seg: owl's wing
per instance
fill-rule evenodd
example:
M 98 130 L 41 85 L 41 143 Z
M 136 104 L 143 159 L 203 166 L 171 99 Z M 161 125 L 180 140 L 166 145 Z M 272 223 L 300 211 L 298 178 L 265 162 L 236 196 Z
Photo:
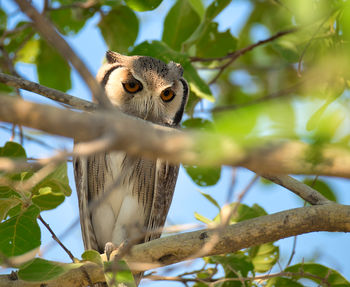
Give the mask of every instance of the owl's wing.
M 154 230 L 158 230 L 163 227 L 171 204 L 175 187 L 179 169 L 179 165 L 170 165 L 166 160 L 157 159 L 156 163 L 155 180 L 154 188 L 153 201 L 147 227 L 147 230 L 151 231 Z M 161 234 L 160 232 L 152 232 L 145 237 L 145 242 L 155 239 L 159 238 Z
M 90 212 L 89 207 L 89 198 L 94 197 L 94 191 L 89 187 L 89 183 L 91 180 L 88 175 L 89 173 L 89 166 L 94 165 L 94 157 L 74 157 L 73 159 L 74 173 L 79 205 L 80 223 L 81 223 L 82 235 L 85 249 L 90 249 L 99 250 L 94 230 L 92 225 Z

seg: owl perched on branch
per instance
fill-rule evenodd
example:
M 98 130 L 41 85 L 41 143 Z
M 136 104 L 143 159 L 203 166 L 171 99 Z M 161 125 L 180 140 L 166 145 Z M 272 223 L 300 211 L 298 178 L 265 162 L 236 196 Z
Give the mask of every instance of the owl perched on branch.
M 117 247 L 126 240 L 132 240 L 141 243 L 160 237 L 159 229 L 163 227 L 172 199 L 178 173 L 179 166 L 170 164 L 166 161 L 161 159 L 153 160 L 132 156 L 120 151 L 93 155 L 86 158 L 78 157 L 74 159 L 75 178 L 78 195 L 82 233 L 85 249 L 94 249 L 102 253 L 110 242 Z M 106 54 L 107 61 L 100 69 L 96 79 L 101 83 L 111 103 L 125 113 L 158 124 L 173 127 L 177 127 L 181 121 L 187 101 L 189 91 L 187 82 L 183 77 L 183 70 L 181 65 L 171 62 L 167 64 L 151 57 L 143 56 L 125 56 L 109 50 Z M 99 200 L 98 204 L 90 204 Z

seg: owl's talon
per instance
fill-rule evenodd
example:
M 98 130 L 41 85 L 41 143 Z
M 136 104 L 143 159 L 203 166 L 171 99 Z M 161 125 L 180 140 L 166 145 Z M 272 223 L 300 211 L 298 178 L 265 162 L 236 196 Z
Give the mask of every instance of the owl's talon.
M 107 242 L 105 245 L 105 249 L 104 251 L 106 255 L 108 261 L 110 260 L 110 256 L 113 251 L 119 248 L 111 242 Z

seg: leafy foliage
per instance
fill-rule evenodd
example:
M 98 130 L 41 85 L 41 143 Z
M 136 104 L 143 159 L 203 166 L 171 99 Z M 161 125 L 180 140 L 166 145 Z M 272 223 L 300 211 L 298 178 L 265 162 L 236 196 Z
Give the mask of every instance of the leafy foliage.
M 138 19 L 133 11 L 127 6 L 120 5 L 116 6 L 105 15 L 104 14 L 99 23 L 99 27 L 104 38 L 107 44 L 109 49 L 117 51 L 121 53 L 127 53 L 128 49 L 135 41 L 138 34 L 138 30 L 139 26 Z M 128 26 L 124 25 L 124 23 L 128 23 Z
M 41 211 L 55 208 L 62 203 L 65 197 L 71 195 L 71 190 L 68 183 L 67 170 L 66 164 L 62 164 L 34 186 L 27 190 L 22 189 L 22 184 L 33 177 L 35 173 L 31 171 L 19 173 L 4 174 L 0 174 L 0 179 L 3 179 L 0 189 L 0 253 L 4 256 L 9 257 L 21 255 L 34 249 L 39 247 L 41 243 L 41 234 L 37 219 Z M 2 147 L 0 147 L 0 157 L 20 160 L 26 160 L 26 153 L 22 146 L 13 142 L 8 142 Z M 34 265 L 39 262 L 35 261 Z
M 220 18 L 230 7 L 232 0 L 178 0 L 171 2 L 156 0 L 132 0 L 118 1 L 110 0 L 86 1 L 52 0 L 47 2 L 48 7 L 44 7 L 43 12 L 55 25 L 58 31 L 69 41 L 80 33 L 88 23 L 95 21 L 108 49 L 131 55 L 148 55 L 167 62 L 174 61 L 181 64 L 190 87 L 190 96 L 182 126 L 187 130 L 198 130 L 223 136 L 246 149 L 268 143 L 273 140 L 284 141 L 296 139 L 313 145 L 313 149 L 305 155 L 311 165 L 316 165 L 322 159 L 321 148 L 328 145 L 348 149 L 350 145 L 348 125 L 350 118 L 348 111 L 350 80 L 349 60 L 350 20 L 350 10 L 349 1 L 335 0 L 324 0 L 246 1 L 250 11 L 237 31 L 224 27 Z M 36 171 L 30 170 L 20 173 L 0 173 L 0 260 L 23 254 L 40 246 L 41 236 L 37 218 L 41 212 L 57 208 L 71 192 L 68 181 L 66 164 L 62 164 L 51 173 L 24 191 L 19 187 L 35 177 Z M 282 260 L 277 243 L 273 242 L 245 249 L 236 253 L 204 258 L 205 268 L 192 274 L 197 280 L 193 285 L 199 287 L 207 286 L 221 277 L 225 279 L 215 286 L 305 286 L 305 279 L 324 286 L 350 286 L 349 282 L 336 271 L 322 265 L 306 262 L 283 268 L 281 276 L 268 277 L 272 270 L 281 270 L 278 261 Z M 35 30 L 32 24 L 25 18 L 14 19 L 6 8 L 0 7 L 0 72 L 15 73 L 17 62 L 35 66 L 39 83 L 65 92 L 72 87 L 70 65 Z M 24 280 L 36 281 L 53 279 L 78 265 L 64 265 L 37 258 L 19 267 L 19 277 Z M 197 185 L 204 187 L 213 186 L 219 182 L 221 175 L 221 167 L 184 165 L 185 171 Z M 230 225 L 268 214 L 261 206 L 231 203 L 228 208 L 236 211 L 230 219 Z M 162 40 L 138 41 L 140 32 L 147 27 L 144 22 L 148 17 L 164 17 L 163 26 L 158 28 L 162 31 Z M 335 188 L 322 178 L 316 180 L 308 179 L 304 181 L 332 201 L 339 201 Z M 120 271 L 115 274 L 107 273 L 107 279 L 114 284 L 123 283 L 129 286 L 134 286 L 133 276 L 124 261 L 120 261 Z M 0 156 L 16 160 L 26 160 L 26 153 L 22 146 L 13 142 L 7 142 L 0 150 Z M 211 226 L 220 223 L 220 205 L 213 194 L 201 193 L 219 213 L 212 219 L 195 212 L 196 219 Z M 208 140 L 203 142 L 203 156 L 215 158 L 220 152 L 220 147 Z M 98 252 L 87 251 L 81 256 L 84 261 L 91 261 L 103 266 Z M 14 89 L 0 84 L 1 93 L 14 94 Z M 253 280 L 259 273 L 267 274 L 264 281 Z M 277 35 L 282 31 L 286 32 L 283 38 Z M 234 10 L 230 19 L 238 16 Z M 163 2 L 163 8 L 156 9 Z M 262 46 L 260 40 L 266 40 Z

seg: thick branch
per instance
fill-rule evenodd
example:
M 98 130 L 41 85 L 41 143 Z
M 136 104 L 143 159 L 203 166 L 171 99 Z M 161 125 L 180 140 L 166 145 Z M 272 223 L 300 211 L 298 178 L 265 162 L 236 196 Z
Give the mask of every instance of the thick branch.
M 37 129 L 53 134 L 74 138 L 78 141 L 91 141 L 109 134 L 110 142 L 108 150 L 122 150 L 134 155 L 143 156 L 149 158 L 163 158 L 175 163 L 195 164 L 243 166 L 262 174 L 312 174 L 343 177 L 350 178 L 350 152 L 344 148 L 325 146 L 317 150 L 317 158 L 310 158 L 310 151 L 315 152 L 316 147 L 296 141 L 271 143 L 262 145 L 258 143 L 255 147 L 245 148 L 222 135 L 199 132 L 195 133 L 183 132 L 170 128 L 161 126 L 124 114 L 119 111 L 107 112 L 83 113 L 32 103 L 6 96 L 0 96 L 0 120 L 3 121 L 22 125 Z
M 312 206 L 294 209 L 252 219 L 228 226 L 220 232 L 220 239 L 217 245 L 204 256 L 231 253 L 249 247 L 301 234 L 318 231 L 327 231 L 350 232 L 350 206 L 345 206 L 337 204 L 328 204 L 324 205 Z M 199 252 L 205 243 L 209 241 L 217 232 L 215 229 L 208 229 L 186 233 L 165 237 L 135 246 L 131 250 L 131 254 L 125 257 L 131 269 L 143 271 L 159 266 L 163 266 L 183 261 L 191 257 Z M 85 286 L 89 283 L 80 269 L 74 269 L 57 279 L 45 283 L 47 287 L 70 286 Z M 0 287 L 5 286 L 12 287 L 16 286 L 31 287 L 38 287 L 45 282 L 38 283 L 29 283 L 17 280 L 9 280 L 8 275 L 2 275 L 0 278 Z M 93 283 L 105 280 L 100 267 L 91 263 L 84 265 L 90 278 Z
M 70 95 L 54 89 L 43 86 L 37 83 L 33 82 L 17 77 L 2 73 L 0 73 L 0 82 L 13 87 L 30 91 L 51 99 L 58 102 L 66 104 L 74 108 L 88 111 L 93 110 L 97 108 L 96 104 Z
M 22 11 L 24 13 L 32 20 L 35 27 L 42 37 L 46 39 L 62 56 L 69 61 L 78 72 L 88 86 L 96 100 L 104 107 L 108 108 L 112 107 L 111 103 L 105 94 L 103 90 L 82 61 L 68 44 L 56 31 L 54 27 L 50 21 L 46 17 L 41 14 L 31 5 L 29 1 L 25 0 L 15 0 L 18 5 Z

